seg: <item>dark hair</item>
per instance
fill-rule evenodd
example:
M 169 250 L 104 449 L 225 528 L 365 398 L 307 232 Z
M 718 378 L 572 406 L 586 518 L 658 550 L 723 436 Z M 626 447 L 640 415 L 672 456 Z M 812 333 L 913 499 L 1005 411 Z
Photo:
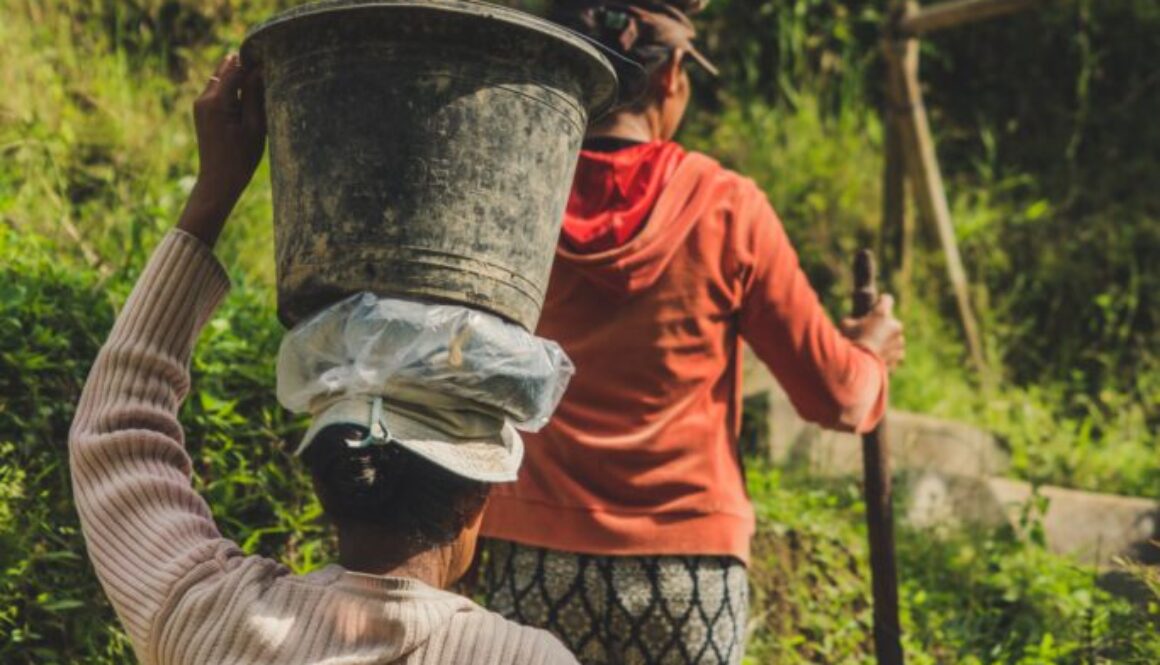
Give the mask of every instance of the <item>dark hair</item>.
M 550 19 L 600 43 L 641 65 L 650 75 L 672 56 L 672 49 L 666 46 L 639 41 L 627 48 L 622 42 L 622 35 L 628 27 L 632 18 L 625 5 L 604 3 L 591 0 L 562 0 L 554 6 Z
M 396 445 L 373 445 L 362 448 L 351 448 L 347 442 L 364 438 L 368 430 L 362 427 L 335 425 L 321 431 L 303 454 L 303 459 L 312 473 L 320 500 L 328 516 L 338 525 L 355 523 L 382 527 L 425 548 L 453 542 L 483 508 L 491 485 L 458 476 Z

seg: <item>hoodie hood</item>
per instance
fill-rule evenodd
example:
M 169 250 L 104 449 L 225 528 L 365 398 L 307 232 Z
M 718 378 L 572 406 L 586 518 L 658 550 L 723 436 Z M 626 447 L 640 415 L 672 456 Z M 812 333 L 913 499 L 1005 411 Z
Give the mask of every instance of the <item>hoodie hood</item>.
M 581 152 L 562 230 L 562 239 L 566 248 L 578 254 L 593 254 L 623 246 L 640 231 L 664 188 L 686 153 L 674 142 L 658 141 L 633 145 L 609 152 L 586 150 Z
M 611 152 L 582 151 L 568 204 L 557 254 L 556 269 L 576 270 L 590 281 L 618 293 L 629 294 L 648 288 L 662 275 L 669 262 L 709 203 L 706 184 L 721 168 L 715 161 L 703 155 L 687 152 L 676 142 L 659 141 L 632 146 Z

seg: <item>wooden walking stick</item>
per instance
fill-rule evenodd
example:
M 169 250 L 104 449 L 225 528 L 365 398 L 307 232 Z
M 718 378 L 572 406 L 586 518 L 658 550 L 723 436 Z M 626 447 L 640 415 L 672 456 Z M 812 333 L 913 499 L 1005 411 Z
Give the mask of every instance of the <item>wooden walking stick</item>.
M 864 471 L 864 490 L 869 538 L 872 580 L 873 610 L 873 629 L 876 657 L 878 665 L 900 665 L 904 662 L 901 644 L 893 522 L 890 462 L 885 422 L 881 422 L 874 430 L 862 436 Z M 854 316 L 859 318 L 868 314 L 878 299 L 874 255 L 869 249 L 862 249 L 856 256 L 854 265 L 855 287 L 853 303 Z

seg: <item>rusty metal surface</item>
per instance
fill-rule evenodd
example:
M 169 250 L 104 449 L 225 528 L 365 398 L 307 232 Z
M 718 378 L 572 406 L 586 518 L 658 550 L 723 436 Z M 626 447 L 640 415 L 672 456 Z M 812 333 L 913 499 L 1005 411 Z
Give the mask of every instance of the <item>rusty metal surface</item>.
M 589 45 L 555 26 L 523 14 L 475 1 L 333 2 L 292 10 L 257 28 L 243 45 L 243 57 L 264 67 L 275 216 L 275 243 L 280 319 L 288 326 L 331 302 L 357 291 L 467 304 L 494 312 L 533 330 L 538 319 L 578 153 L 590 112 L 598 112 L 613 101 L 617 83 L 611 65 Z

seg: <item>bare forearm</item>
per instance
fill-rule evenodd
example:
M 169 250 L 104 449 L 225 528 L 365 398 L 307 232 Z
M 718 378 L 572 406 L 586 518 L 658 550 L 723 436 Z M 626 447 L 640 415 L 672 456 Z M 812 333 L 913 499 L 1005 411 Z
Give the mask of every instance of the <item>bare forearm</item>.
M 195 186 L 178 221 L 177 228 L 195 237 L 211 249 L 215 246 L 218 238 L 237 201 L 237 196 L 223 191 L 218 187 L 199 180 Z

